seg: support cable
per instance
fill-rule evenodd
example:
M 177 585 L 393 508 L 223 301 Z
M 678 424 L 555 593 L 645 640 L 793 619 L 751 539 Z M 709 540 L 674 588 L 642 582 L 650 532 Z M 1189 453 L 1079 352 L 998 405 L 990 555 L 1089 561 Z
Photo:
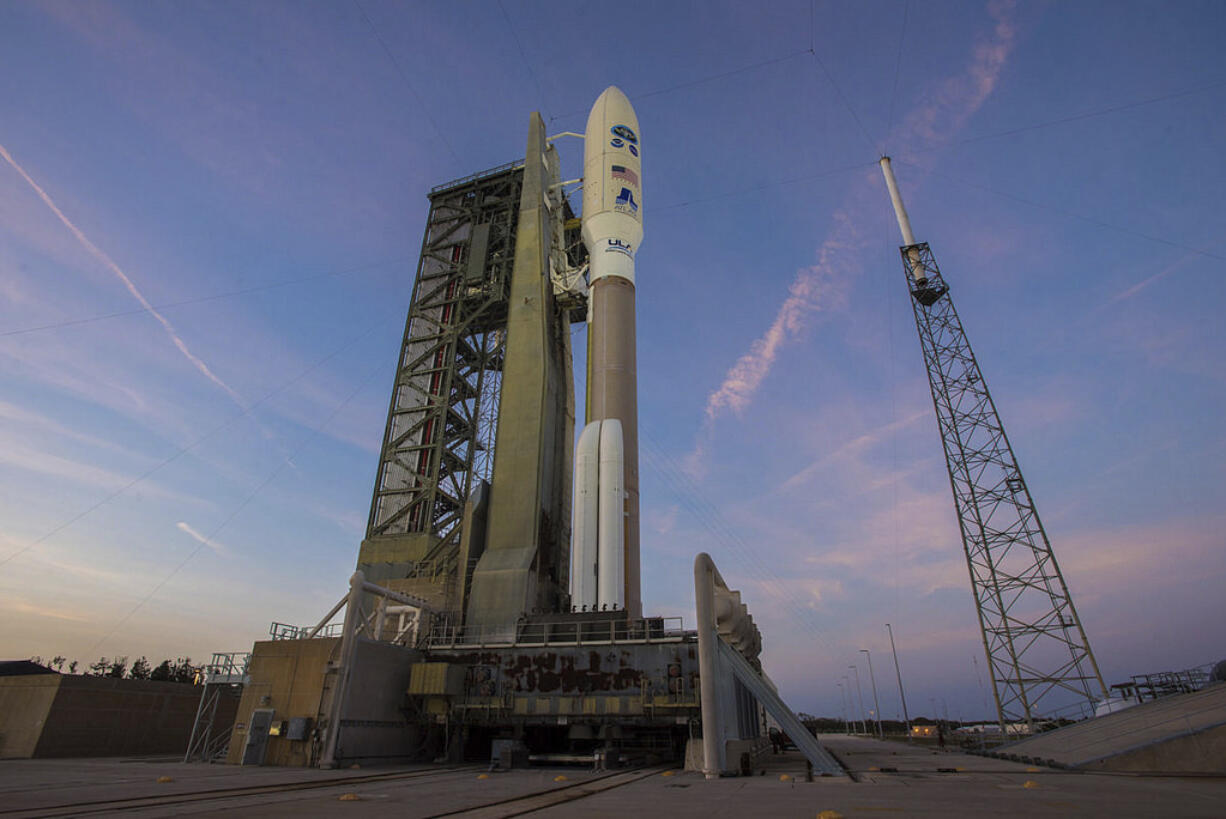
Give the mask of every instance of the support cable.
M 986 192 L 1030 206 L 1058 213 L 1130 236 L 1177 248 L 1210 258 L 1226 261 L 1226 257 L 1164 238 L 1140 232 L 1056 206 L 1039 202 L 986 186 L 953 177 L 905 160 L 894 160 L 901 164 L 905 164 L 949 181 L 974 189 Z
M 896 68 L 889 106 L 886 133 L 886 139 L 888 139 L 892 130 L 896 97 L 900 78 L 901 62 L 909 11 L 909 0 L 904 0 L 904 5 L 899 39 L 896 58 Z
M 525 50 L 517 33 L 513 22 L 504 5 L 502 0 L 498 0 L 499 7 L 506 21 L 508 29 L 518 49 L 522 59 L 533 82 L 536 87 L 541 106 L 544 107 L 545 97 L 541 84 L 527 57 Z
M 766 67 L 807 55 L 812 53 L 810 49 L 804 49 L 785 54 L 781 56 L 728 71 L 703 77 L 683 83 L 635 95 L 627 95 L 631 102 L 637 102 L 649 98 L 693 87 L 710 82 L 726 78 L 757 69 Z M 550 118 L 550 122 L 580 115 L 587 115 L 589 108 L 567 112 Z
M 1090 119 L 1213 90 L 1226 86 L 1226 80 L 1218 80 L 1211 83 L 1176 91 L 1162 95 L 1049 120 L 1040 121 L 1032 124 L 953 140 L 934 146 L 912 149 L 911 154 L 925 153 L 955 146 L 1012 135 L 1059 125 Z M 905 162 L 906 160 L 895 157 L 895 161 Z
M 352 1 L 366 22 L 372 33 L 395 68 L 405 85 L 410 91 L 416 100 L 420 111 L 424 112 L 439 139 L 457 162 L 463 162 L 446 137 L 427 107 L 406 73 L 359 0 Z
M 210 542 L 247 507 L 254 498 L 278 476 L 336 417 L 373 379 L 384 368 L 382 361 L 366 375 L 341 403 L 337 405 L 319 425 L 307 433 L 291 453 L 280 460 L 275 468 L 231 511 L 229 515 L 210 531 L 196 547 L 184 558 L 102 637 L 89 650 L 95 651 L 144 606 L 200 552 Z
M 872 138 L 859 116 L 846 97 L 831 73 L 815 50 L 812 55 L 835 91 L 838 97 L 850 114 L 875 155 L 881 156 L 878 145 Z
M 255 409 L 283 392 L 320 367 L 392 320 L 391 318 L 370 324 L 364 332 L 346 342 L 293 377 L 186 445 L 182 447 L 138 476 L 73 516 L 57 525 L 40 537 L 0 560 L 0 568 L 72 525 L 128 490 L 134 487 L 237 421 L 251 415 Z
M 87 324 L 105 320 L 142 314 L 271 290 L 295 285 L 330 277 L 342 277 L 405 261 L 403 258 L 384 261 L 347 269 L 316 274 L 260 285 L 172 302 L 163 303 L 116 312 L 0 332 L 0 338 Z

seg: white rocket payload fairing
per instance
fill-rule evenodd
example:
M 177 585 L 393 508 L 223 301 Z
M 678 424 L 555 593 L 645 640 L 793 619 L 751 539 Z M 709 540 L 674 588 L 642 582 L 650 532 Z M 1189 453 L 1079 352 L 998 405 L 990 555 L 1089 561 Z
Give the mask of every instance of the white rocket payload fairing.
M 600 95 L 589 114 L 585 134 L 582 236 L 589 255 L 589 292 L 586 423 L 576 451 L 572 541 L 572 604 L 579 610 L 625 610 L 631 619 L 641 618 L 639 558 L 639 521 L 635 328 L 635 255 L 642 237 L 641 147 L 637 118 L 625 94 L 611 86 Z

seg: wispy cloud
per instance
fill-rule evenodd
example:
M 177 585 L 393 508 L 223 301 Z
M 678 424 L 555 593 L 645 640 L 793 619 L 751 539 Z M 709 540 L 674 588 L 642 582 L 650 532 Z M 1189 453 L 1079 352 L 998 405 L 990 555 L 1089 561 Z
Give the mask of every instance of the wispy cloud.
M 846 307 L 846 273 L 857 265 L 857 252 L 863 246 L 855 225 L 845 212 L 835 213 L 835 228 L 819 249 L 817 263 L 798 272 L 770 327 L 730 369 L 721 384 L 708 398 L 705 411 L 707 422 L 714 422 L 725 409 L 740 414 L 748 405 L 771 370 L 781 348 L 804 330 L 809 316 L 822 310 L 836 310 Z
M 866 244 L 857 227 L 874 208 L 862 185 L 850 192 L 846 203 L 836 214 L 833 229 L 817 250 L 817 264 L 799 270 L 772 323 L 727 372 L 721 384 L 709 395 L 698 441 L 685 461 L 691 474 L 701 474 L 713 423 L 728 411 L 739 416 L 749 406 L 772 369 L 783 346 L 797 339 L 815 313 L 846 309 L 851 280 L 861 269 L 861 252 Z M 946 143 L 979 108 L 995 88 L 1015 42 L 1016 27 L 1012 21 L 1013 2 L 991 2 L 987 8 L 994 21 L 993 29 L 973 44 L 971 60 L 965 72 L 940 82 L 927 102 L 907 113 L 890 139 L 893 144 Z
M 185 533 L 201 544 L 207 546 L 219 556 L 224 557 L 229 557 L 233 554 L 230 549 L 217 541 L 207 537 L 197 531 L 186 522 L 180 521 L 175 525 L 179 530 Z
M 66 216 L 49 195 L 12 156 L 4 146 L 0 144 L 0 155 L 24 180 L 85 249 L 115 275 L 143 308 L 159 322 L 174 345 L 204 376 L 221 389 L 239 406 L 245 408 L 246 404 L 240 395 L 213 372 L 206 363 L 191 351 L 169 321 L 149 302 L 127 274 L 102 250 L 96 245 Z

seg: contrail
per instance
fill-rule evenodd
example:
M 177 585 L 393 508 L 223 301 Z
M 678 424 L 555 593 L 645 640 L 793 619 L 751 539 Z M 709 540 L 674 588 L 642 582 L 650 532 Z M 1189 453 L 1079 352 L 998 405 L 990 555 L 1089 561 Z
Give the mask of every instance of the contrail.
M 698 444 L 688 460 L 691 468 L 700 472 L 706 437 L 717 419 L 727 411 L 739 415 L 748 407 L 771 370 L 782 347 L 798 337 L 811 313 L 845 307 L 847 280 L 856 273 L 864 243 L 855 226 L 871 206 L 864 197 L 865 189 L 858 187 L 835 215 L 835 226 L 818 251 L 818 264 L 800 269 L 770 327 L 750 347 L 727 372 L 721 384 L 708 397 Z M 971 60 L 965 72 L 948 78 L 935 89 L 932 101 L 911 110 L 892 139 L 902 143 L 920 141 L 938 145 L 947 143 L 951 134 L 961 129 L 994 89 L 1015 41 L 1016 29 L 1011 20 L 1013 2 L 991 2 L 987 9 L 996 22 L 989 36 L 980 38 L 973 46 Z
M 246 408 L 245 402 L 237 392 L 211 371 L 207 364 L 191 351 L 166 318 L 156 310 L 119 266 L 103 251 L 99 248 L 62 212 L 51 198 L 14 159 L 4 146 L 0 144 L 0 155 L 28 184 L 85 248 L 117 276 L 132 295 L 163 327 L 175 346 L 203 375 L 224 391 L 241 408 Z
M 177 528 L 182 531 L 201 544 L 207 546 L 220 556 L 225 557 L 231 556 L 230 550 L 226 547 L 218 542 L 198 532 L 186 522 L 181 521 L 176 524 Z

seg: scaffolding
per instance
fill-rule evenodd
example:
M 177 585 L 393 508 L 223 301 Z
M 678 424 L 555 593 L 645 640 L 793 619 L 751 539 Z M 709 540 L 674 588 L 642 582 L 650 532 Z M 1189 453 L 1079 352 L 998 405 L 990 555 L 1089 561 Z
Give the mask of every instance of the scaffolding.
M 413 575 L 454 573 L 464 505 L 477 482 L 491 478 L 505 335 L 506 312 L 523 175 L 522 163 L 512 163 L 435 188 L 430 194 L 430 209 L 383 439 L 366 537 L 372 543 L 418 533 L 428 538 L 428 546 L 416 557 Z

